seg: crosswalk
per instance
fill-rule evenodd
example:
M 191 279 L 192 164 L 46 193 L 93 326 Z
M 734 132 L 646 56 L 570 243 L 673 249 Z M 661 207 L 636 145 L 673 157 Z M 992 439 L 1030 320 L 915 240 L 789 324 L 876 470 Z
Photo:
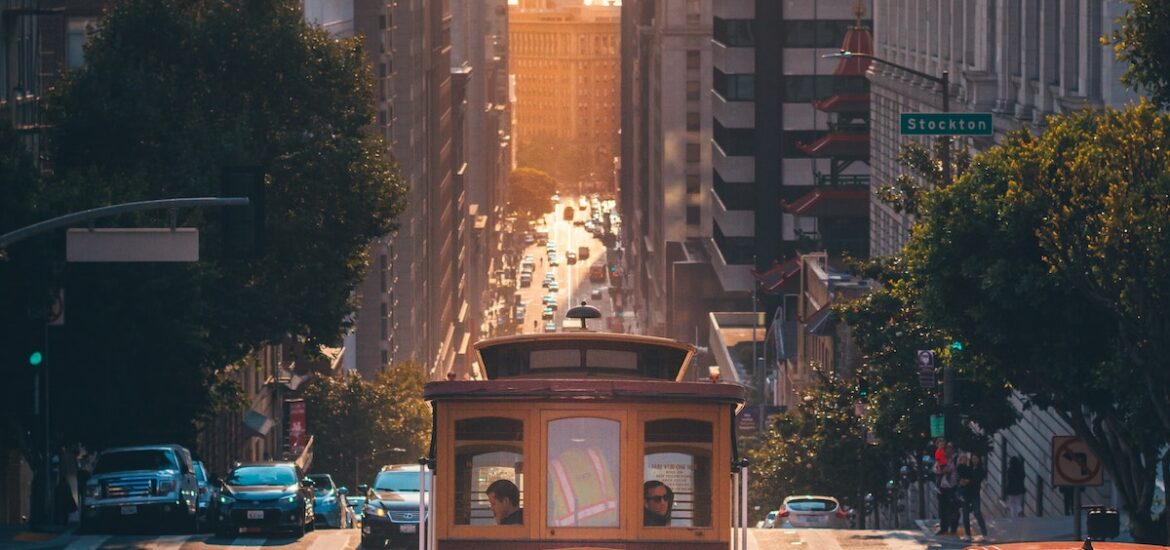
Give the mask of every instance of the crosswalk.
M 334 549 L 356 549 L 360 544 L 360 532 L 355 529 L 314 531 L 299 539 L 285 535 L 233 537 L 217 537 L 210 534 L 153 536 L 145 535 L 120 535 L 92 534 L 68 536 L 36 548 L 72 550 L 112 550 L 117 549 L 154 550 L 207 550 L 215 548 L 230 548 L 234 550 L 259 550 L 266 547 L 279 546 L 285 549 L 319 550 Z

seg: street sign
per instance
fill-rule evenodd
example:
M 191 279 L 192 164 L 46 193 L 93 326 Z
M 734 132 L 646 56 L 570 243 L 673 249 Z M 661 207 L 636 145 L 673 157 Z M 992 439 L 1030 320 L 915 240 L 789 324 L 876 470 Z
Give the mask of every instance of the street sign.
M 993 134 L 993 125 L 991 113 L 900 113 L 900 135 L 952 135 L 989 136 Z
M 934 388 L 936 384 L 935 373 L 935 355 L 933 351 L 927 350 L 918 350 L 916 355 L 919 373 L 920 387 L 925 388 Z
M 1083 439 L 1075 436 L 1053 436 L 1051 441 L 1052 477 L 1052 485 L 1057 486 L 1103 486 L 1103 472 L 1102 463 Z
M 930 416 L 930 424 L 931 438 L 945 437 L 945 416 L 941 414 L 936 414 Z
M 66 236 L 66 261 L 71 262 L 193 262 L 199 260 L 199 234 L 196 228 L 180 227 L 175 229 L 165 228 L 121 228 L 69 229 Z

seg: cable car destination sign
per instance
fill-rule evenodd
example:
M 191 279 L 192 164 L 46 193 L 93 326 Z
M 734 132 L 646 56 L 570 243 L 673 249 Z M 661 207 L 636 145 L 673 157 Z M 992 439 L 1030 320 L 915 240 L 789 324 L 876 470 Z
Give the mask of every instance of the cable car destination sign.
M 953 135 L 988 136 L 993 134 L 992 113 L 900 113 L 900 135 Z

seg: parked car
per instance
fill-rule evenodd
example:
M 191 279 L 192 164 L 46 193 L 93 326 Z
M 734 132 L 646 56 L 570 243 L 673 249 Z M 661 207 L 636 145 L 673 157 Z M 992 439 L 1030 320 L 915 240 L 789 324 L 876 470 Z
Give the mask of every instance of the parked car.
M 197 503 L 197 508 L 201 524 L 205 528 L 213 523 L 214 517 L 214 504 L 217 500 L 219 495 L 217 484 L 210 479 L 204 464 L 200 461 L 194 461 L 192 462 L 196 475 L 196 479 L 198 488 Z
M 291 462 L 262 462 L 236 465 L 223 482 L 219 501 L 216 533 L 223 538 L 238 533 L 258 533 L 287 530 L 298 536 L 303 536 L 305 532 L 314 528 L 315 511 L 314 482 L 306 477 L 300 467 Z
M 566 253 L 566 263 L 570 265 L 577 263 L 577 254 L 571 251 Z
M 551 321 L 546 322 L 543 327 L 543 331 L 547 333 L 556 332 L 557 327 L 555 322 Z
M 559 290 L 559 285 L 555 280 L 550 282 L 548 286 L 548 290 L 551 292 L 558 292 Z
M 598 288 L 591 289 L 590 298 L 593 300 L 601 300 L 603 296 L 602 289 Z
M 762 523 L 761 528 L 775 528 L 779 512 L 778 510 L 773 510 L 768 513 Z
M 92 473 L 86 482 L 81 510 L 80 530 L 87 531 L 119 521 L 172 522 L 181 530 L 196 532 L 200 530 L 197 498 L 198 482 L 190 452 L 180 445 L 153 445 L 106 449 L 98 455 Z
M 834 497 L 813 495 L 787 496 L 778 510 L 775 527 L 805 527 L 844 528 L 848 527 L 847 512 Z
M 418 545 L 420 519 L 418 515 L 420 502 L 419 465 L 415 464 L 385 466 L 377 475 L 373 485 L 367 494 L 367 503 L 363 513 L 361 544 L 364 548 L 389 546 L 413 548 Z
M 330 474 L 324 473 L 306 475 L 306 477 L 313 481 L 315 498 L 314 507 L 316 525 L 339 529 L 348 527 L 348 514 L 343 500 L 346 492 L 344 488 L 337 488 Z

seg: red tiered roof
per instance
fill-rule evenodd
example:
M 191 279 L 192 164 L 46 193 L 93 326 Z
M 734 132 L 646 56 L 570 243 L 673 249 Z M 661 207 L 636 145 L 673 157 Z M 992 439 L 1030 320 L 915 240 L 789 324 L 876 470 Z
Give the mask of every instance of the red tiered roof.
M 794 216 L 837 217 L 863 217 L 868 214 L 869 204 L 869 193 L 867 188 L 853 189 L 846 189 L 817 187 L 792 203 L 781 202 L 781 207 Z
M 869 150 L 869 133 L 830 133 L 809 144 L 797 142 L 796 147 L 807 155 L 818 157 L 850 157 L 867 158 Z

